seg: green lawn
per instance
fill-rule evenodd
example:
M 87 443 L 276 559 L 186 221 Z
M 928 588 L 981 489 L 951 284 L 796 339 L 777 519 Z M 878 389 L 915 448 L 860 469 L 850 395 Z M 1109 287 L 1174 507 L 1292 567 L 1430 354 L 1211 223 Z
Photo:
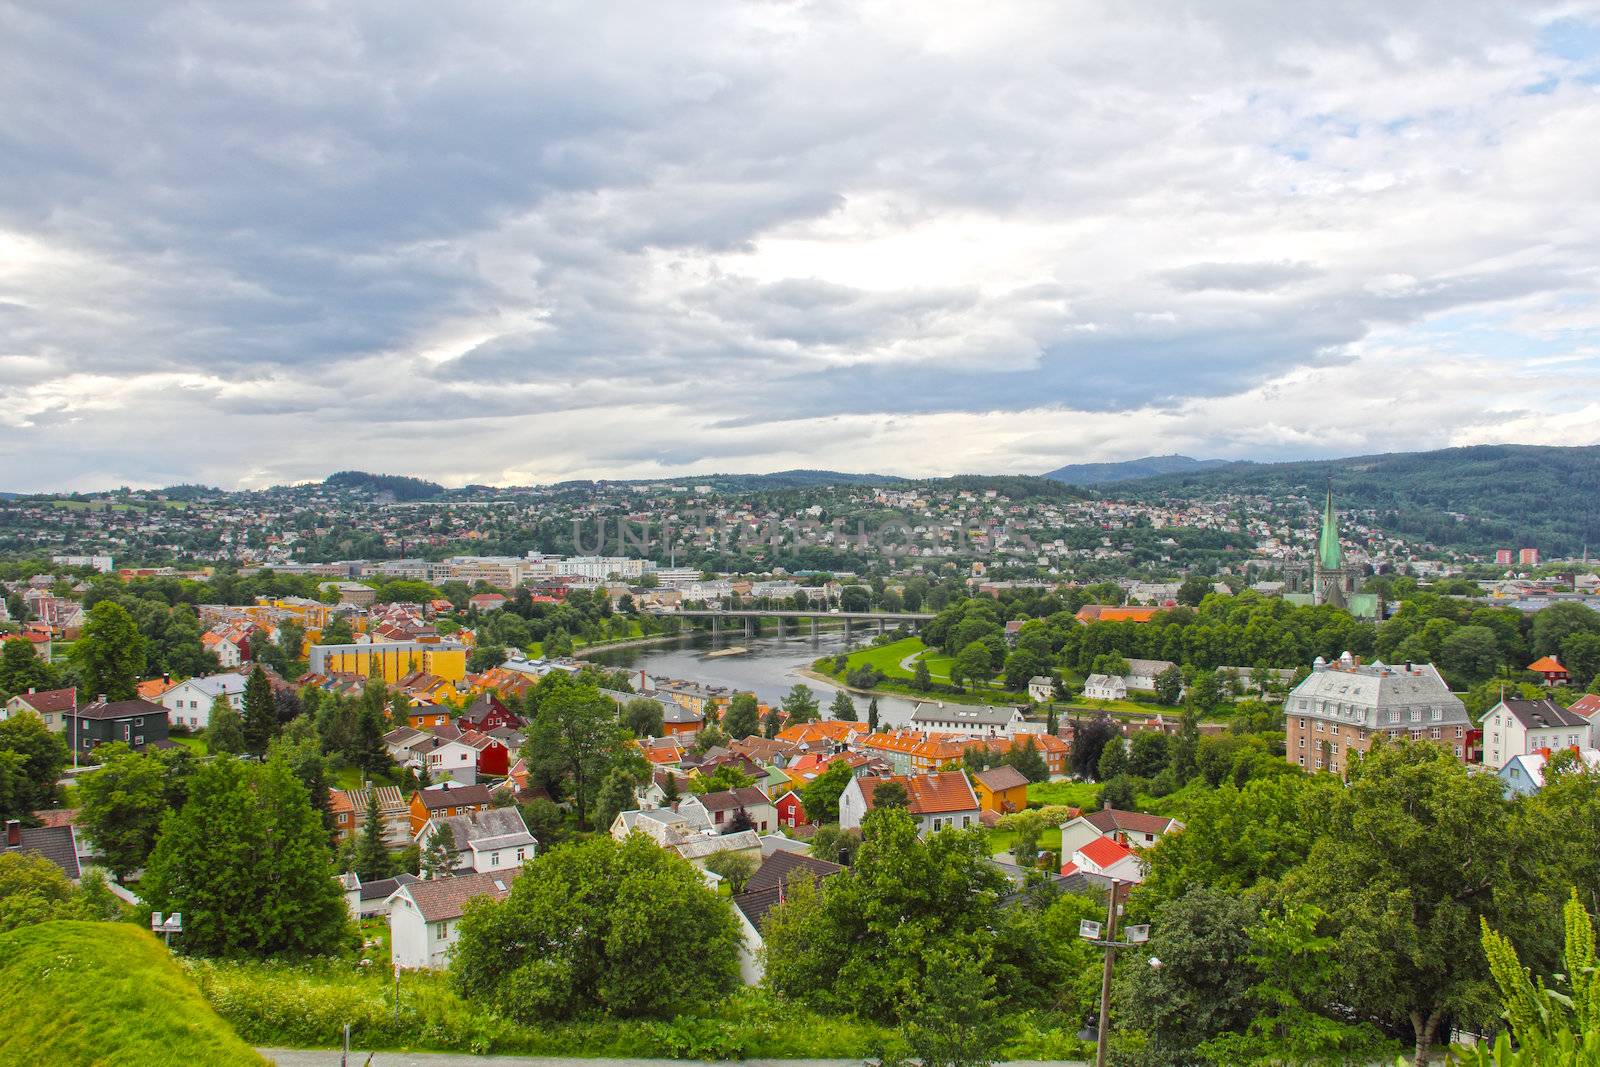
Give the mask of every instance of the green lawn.
M 38 1064 L 262 1065 L 266 1064 L 202 998 L 195 985 L 152 934 L 128 923 L 57 922 L 23 927 L 0 936 L 0 984 L 8 993 L 0 1002 L 0 1062 Z
M 345 766 L 333 771 L 329 783 L 331 788 L 336 788 L 344 790 L 356 790 L 364 788 L 373 783 L 369 780 L 364 786 L 362 771 L 356 766 Z M 395 784 L 388 777 L 377 779 L 376 784 L 381 786 Z
M 903 693 L 914 698 L 942 700 L 953 702 L 991 703 L 1026 699 L 1020 694 L 1010 693 L 998 687 L 998 681 L 962 694 L 941 693 L 933 694 L 921 693 L 911 689 L 909 684 L 915 677 L 915 665 L 910 669 L 902 668 L 901 663 L 911 656 L 916 656 L 912 663 L 920 662 L 926 664 L 931 682 L 949 685 L 953 657 L 927 647 L 919 637 L 910 637 L 887 644 L 871 646 L 850 653 L 847 660 L 846 673 L 868 665 L 883 674 L 889 680 L 878 687 L 885 691 Z
M 202 737 L 190 736 L 179 736 L 173 735 L 168 738 L 174 743 L 189 749 L 197 756 L 204 756 L 208 754 L 206 742 Z
M 1099 783 L 1067 781 L 1063 780 L 1031 784 L 1027 790 L 1028 801 L 1045 805 L 1066 805 L 1088 810 L 1095 806 L 1102 788 Z
M 1013 831 L 990 830 L 987 838 L 990 854 L 994 855 L 1011 850 L 1015 843 L 1016 835 Z M 1047 828 L 1040 836 L 1038 846 L 1041 851 L 1054 851 L 1059 853 L 1061 846 L 1061 831 L 1059 827 Z

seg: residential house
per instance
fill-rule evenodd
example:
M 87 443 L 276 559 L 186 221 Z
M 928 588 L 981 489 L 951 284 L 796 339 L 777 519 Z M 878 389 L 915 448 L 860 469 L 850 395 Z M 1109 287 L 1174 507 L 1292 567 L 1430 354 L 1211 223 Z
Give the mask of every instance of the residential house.
M 69 747 L 82 758 L 99 745 L 120 741 L 139 751 L 151 745 L 162 747 L 169 745 L 167 710 L 160 705 L 137 699 L 113 701 L 106 701 L 103 697 L 93 703 L 79 706 L 64 713 L 64 730 Z
M 430 818 L 446 817 L 486 810 L 491 806 L 490 788 L 482 784 L 457 785 L 447 782 L 440 785 L 413 792 L 409 802 L 409 812 L 412 836 L 419 832 Z
M 1512 755 L 1498 772 L 1507 796 L 1520 795 L 1530 795 L 1541 791 L 1545 783 L 1545 772 L 1553 753 L 1548 750 L 1540 750 L 1536 752 Z M 1600 771 L 1600 752 L 1592 748 L 1578 748 L 1574 753 L 1583 766 L 1590 772 Z
M 1011 765 L 1000 765 L 976 773 L 973 777 L 973 786 L 981 810 L 1001 815 L 1019 811 L 1026 807 L 1028 779 Z
M 762 956 L 763 941 L 762 929 L 767 912 L 786 899 L 787 890 L 797 879 L 810 881 L 818 887 L 824 879 L 843 870 L 841 865 L 786 851 L 775 851 L 765 857 L 740 894 L 732 899 L 734 916 L 740 928 L 741 942 L 739 956 L 741 978 L 747 986 L 760 984 L 764 971 Z
M 667 807 L 657 808 L 624 811 L 618 814 L 609 828 L 610 835 L 618 841 L 625 840 L 630 833 L 637 832 L 644 834 L 661 847 L 672 847 L 693 836 L 710 831 L 703 808 L 688 813 L 680 812 Z
M 1589 724 L 1589 738 L 1585 747 L 1600 748 L 1600 695 L 1585 694 L 1568 706 L 1567 710 L 1584 718 Z
M 66 715 L 75 709 L 77 701 L 75 688 L 69 688 L 41 691 L 31 687 L 27 692 L 12 697 L 4 705 L 4 719 L 21 712 L 31 712 L 39 717 L 46 727 L 58 734 L 65 729 Z
M 430 702 L 412 705 L 407 712 L 407 724 L 411 729 L 419 732 L 428 731 L 436 727 L 450 725 L 450 709 L 446 706 Z
M 898 775 L 852 779 L 840 796 L 840 829 L 858 829 L 864 817 L 874 807 L 874 794 L 884 783 L 895 782 L 903 787 L 907 797 L 907 809 L 916 822 L 921 834 L 953 827 L 966 827 L 980 824 L 981 811 L 977 798 L 964 772 L 953 771 L 909 776 Z
M 235 672 L 225 672 L 214 675 L 190 678 L 170 688 L 158 698 L 159 705 L 167 709 L 169 725 L 179 725 L 196 730 L 208 727 L 210 710 L 215 700 L 221 696 L 236 710 L 242 713 L 244 704 L 244 691 L 248 680 L 245 675 Z
M 1027 691 L 1030 701 L 1037 703 L 1048 703 L 1054 699 L 1055 692 L 1054 679 L 1048 676 L 1035 676 L 1028 681 Z
M 395 786 L 379 786 L 348 791 L 336 789 L 329 790 L 331 812 L 334 818 L 336 832 L 341 841 L 356 838 L 364 826 L 370 801 L 375 792 L 377 800 L 383 840 L 389 848 L 402 848 L 413 840 L 409 804 L 402 790 Z
M 774 804 L 775 817 L 778 827 L 797 828 L 808 824 L 809 820 L 805 812 L 801 795 L 797 790 L 791 790 L 779 797 Z
M 777 739 L 794 745 L 807 752 L 838 751 L 850 747 L 871 731 L 867 723 L 830 719 L 810 722 L 784 728 L 777 735 Z
M 357 920 L 389 915 L 392 897 L 399 888 L 413 884 L 421 880 L 415 875 L 405 872 L 389 878 L 364 882 L 353 872 L 348 872 L 340 878 L 345 891 L 346 903 L 352 917 Z
M 1564 708 L 1550 699 L 1527 700 L 1501 699 L 1482 716 L 1484 765 L 1497 769 L 1512 757 L 1541 751 L 1588 747 L 1591 722 L 1582 715 Z
M 932 735 L 914 730 L 903 729 L 872 734 L 860 741 L 861 751 L 882 760 L 897 774 L 918 773 L 930 773 L 952 763 L 961 762 L 968 738 L 945 735 Z
M 1127 698 L 1128 688 L 1123 676 L 1094 673 L 1087 676 L 1082 692 L 1083 698 L 1094 700 L 1123 700 Z
M 1527 666 L 1526 670 L 1540 675 L 1543 682 L 1547 687 L 1554 688 L 1566 684 L 1569 678 L 1568 670 L 1555 655 L 1545 655 Z
M 1105 809 L 1073 819 L 1062 827 L 1062 855 L 1068 855 L 1075 849 L 1097 837 L 1109 837 L 1126 846 L 1137 848 L 1149 848 L 1168 833 L 1183 829 L 1184 824 L 1175 819 L 1143 813 L 1113 809 Z
M 56 865 L 69 880 L 77 882 L 81 876 L 78 846 L 74 828 L 71 824 L 53 826 L 23 827 L 19 820 L 7 820 L 3 853 L 35 854 Z
M 497 729 L 520 730 L 524 724 L 523 720 L 517 715 L 494 693 L 484 693 L 477 698 L 457 720 L 457 725 L 464 729 L 469 729 L 487 733 Z
M 1144 623 L 1152 621 L 1162 609 L 1155 607 L 1121 606 L 1090 604 L 1082 607 L 1075 615 L 1076 621 L 1086 624 L 1092 622 L 1127 622 Z
M 417 750 L 416 756 L 426 768 L 430 779 L 438 781 L 448 780 L 463 785 L 474 785 L 478 780 L 478 750 L 459 729 L 453 726 L 442 726 L 429 731 L 433 736 L 431 746 L 426 744 Z
M 983 737 L 1008 736 L 1031 729 L 1026 717 L 1019 708 L 952 704 L 947 705 L 941 702 L 923 702 L 915 708 L 909 722 L 911 728 L 924 731 Z
M 405 674 L 396 684 L 394 688 L 411 703 L 438 704 L 455 699 L 458 695 L 456 683 L 421 670 Z
M 383 741 L 390 758 L 402 766 L 408 765 L 419 768 L 423 762 L 423 755 L 437 743 L 437 737 L 429 730 L 407 726 L 395 727 L 396 728 L 383 735 Z
M 535 855 L 536 843 L 517 808 L 506 807 L 453 816 L 430 818 L 415 838 L 417 845 L 425 849 L 436 831 L 443 830 L 450 842 L 454 871 L 494 871 L 516 866 Z
M 1144 865 L 1135 852 L 1112 838 L 1099 836 L 1074 850 L 1059 872 L 1064 876 L 1081 873 L 1125 883 L 1140 883 L 1144 876 Z
M 776 813 L 767 794 L 757 787 L 752 786 L 688 797 L 681 801 L 678 807 L 679 812 L 692 818 L 695 811 L 702 812 L 710 826 L 721 834 L 739 823 L 741 813 L 749 825 L 745 828 L 765 833 L 777 826 Z
M 1156 680 L 1164 671 L 1177 666 L 1173 662 L 1164 660 L 1140 659 L 1128 659 L 1129 670 L 1121 677 L 1129 690 L 1153 691 L 1156 686 Z
M 468 901 L 482 897 L 503 901 L 521 867 L 513 867 L 499 872 L 461 874 L 445 878 L 412 882 L 398 887 L 389 900 L 392 960 L 396 966 L 408 969 L 442 969 L 447 965 L 450 952 L 458 939 L 458 923 Z
M 722 834 L 695 834 L 669 846 L 674 851 L 698 869 L 704 870 L 706 861 L 712 856 L 723 852 L 746 855 L 759 862 L 762 856 L 761 836 L 754 830 L 743 830 Z

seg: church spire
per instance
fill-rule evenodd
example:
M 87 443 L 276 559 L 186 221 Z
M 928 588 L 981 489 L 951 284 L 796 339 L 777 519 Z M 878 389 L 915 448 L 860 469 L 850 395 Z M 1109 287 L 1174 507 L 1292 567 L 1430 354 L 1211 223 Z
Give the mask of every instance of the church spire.
M 1339 571 L 1343 565 L 1342 554 L 1335 511 L 1333 506 L 1330 477 L 1328 486 L 1319 545 L 1318 560 L 1322 571 Z

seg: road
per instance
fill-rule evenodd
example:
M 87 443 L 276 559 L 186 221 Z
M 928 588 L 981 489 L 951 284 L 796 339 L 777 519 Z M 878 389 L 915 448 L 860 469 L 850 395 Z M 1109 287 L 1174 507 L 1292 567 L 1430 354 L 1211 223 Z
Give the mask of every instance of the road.
M 456 1053 L 378 1052 L 371 1055 L 370 1067 L 683 1067 L 692 1061 L 657 1059 L 594 1059 L 471 1055 Z M 263 1048 L 259 1052 L 282 1067 L 339 1067 L 340 1053 L 336 1050 L 291 1050 Z M 739 1060 L 743 1067 L 860 1067 L 861 1061 L 827 1059 Z M 996 1067 L 1089 1067 L 1081 1061 L 1024 1061 Z M 368 1067 L 367 1053 L 351 1051 L 349 1062 L 352 1067 Z

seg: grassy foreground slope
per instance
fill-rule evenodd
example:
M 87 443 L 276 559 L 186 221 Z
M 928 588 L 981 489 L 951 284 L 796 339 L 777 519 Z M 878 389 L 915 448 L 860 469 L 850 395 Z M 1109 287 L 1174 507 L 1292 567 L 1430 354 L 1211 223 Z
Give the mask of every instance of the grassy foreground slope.
M 115 1064 L 124 1067 L 196 1064 L 263 1067 L 266 1063 L 217 1015 L 159 941 L 148 932 L 128 924 L 62 921 L 23 927 L 0 936 L 0 1021 L 0 1062 L 51 1065 Z

